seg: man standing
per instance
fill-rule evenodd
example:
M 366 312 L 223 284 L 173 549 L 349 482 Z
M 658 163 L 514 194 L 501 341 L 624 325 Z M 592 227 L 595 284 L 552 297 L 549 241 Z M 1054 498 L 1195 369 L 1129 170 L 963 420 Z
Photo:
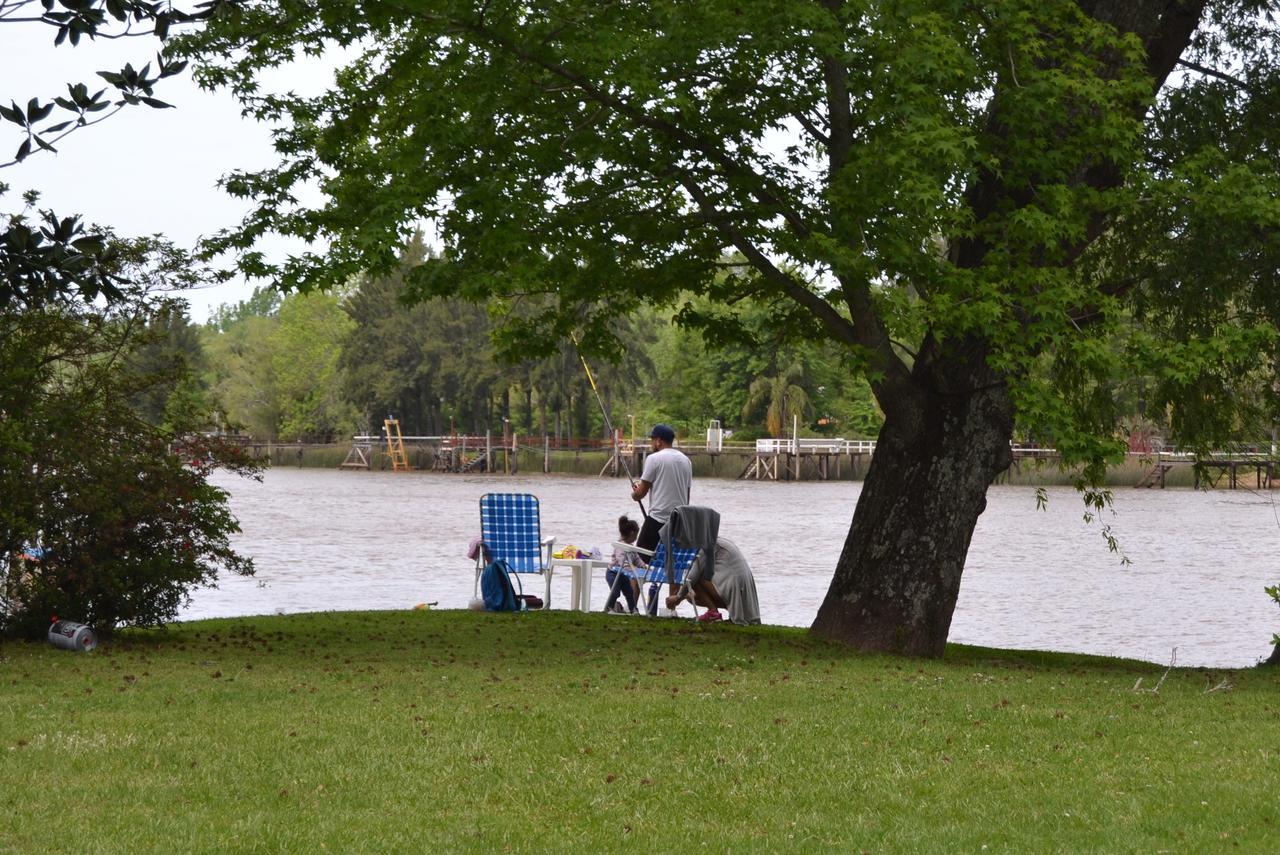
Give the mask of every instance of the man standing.
M 659 532 L 677 506 L 689 504 L 692 475 L 692 466 L 688 457 L 672 447 L 675 439 L 674 429 L 664 424 L 654 425 L 650 435 L 652 452 L 645 459 L 640 482 L 632 487 L 632 499 L 638 502 L 646 496 L 651 496 L 648 513 L 637 540 L 637 545 L 643 549 L 655 550 L 659 542 Z

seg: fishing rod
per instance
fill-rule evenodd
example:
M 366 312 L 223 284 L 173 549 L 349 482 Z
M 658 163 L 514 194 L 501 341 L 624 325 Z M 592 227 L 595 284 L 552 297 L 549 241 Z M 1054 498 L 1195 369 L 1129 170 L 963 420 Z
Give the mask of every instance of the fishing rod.
M 617 434 L 613 426 L 608 411 L 599 393 L 594 377 L 586 360 L 581 350 L 579 341 L 576 335 L 571 333 L 570 337 L 578 351 L 579 357 L 595 397 L 601 410 L 605 425 L 610 434 L 615 457 L 621 461 L 626 472 L 631 486 L 635 488 L 636 480 L 625 457 L 619 452 Z M 615 576 L 609 595 L 610 599 L 614 598 L 616 592 L 625 575 L 619 571 Z M 637 499 L 637 503 L 644 519 L 648 520 L 649 515 L 642 501 Z
M 601 410 L 605 425 L 610 434 L 615 457 L 621 461 L 633 489 L 636 485 L 636 480 L 625 457 L 620 453 L 616 432 L 613 426 L 607 409 L 601 397 L 592 373 L 586 360 L 581 351 L 579 340 L 576 335 L 571 333 L 570 337 L 576 348 L 595 397 Z M 636 501 L 644 518 L 648 519 L 649 515 L 642 501 L 638 499 Z

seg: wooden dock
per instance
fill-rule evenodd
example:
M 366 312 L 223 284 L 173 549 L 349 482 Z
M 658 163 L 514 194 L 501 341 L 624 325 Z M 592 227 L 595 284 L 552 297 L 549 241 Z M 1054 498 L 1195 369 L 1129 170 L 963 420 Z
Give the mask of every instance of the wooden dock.
M 841 477 L 842 467 L 846 462 L 851 466 L 874 453 L 875 442 L 868 440 L 853 440 L 818 438 L 797 439 L 764 439 L 756 441 L 753 455 L 738 477 L 739 479 L 762 480 L 803 480 L 806 472 L 814 479 L 823 481 Z
M 1239 454 L 1221 453 L 1205 458 L 1197 458 L 1192 454 L 1169 452 L 1145 456 L 1152 460 L 1150 469 L 1136 487 L 1165 489 L 1168 474 L 1176 469 L 1193 469 L 1193 489 L 1247 489 L 1270 490 L 1277 486 L 1277 460 L 1269 455 L 1253 453 Z
M 550 472 L 551 452 L 565 450 L 609 454 L 599 475 L 621 477 L 629 472 L 638 479 L 651 446 L 646 442 L 595 440 L 560 442 L 547 437 L 526 437 L 523 442 L 513 434 L 503 437 L 458 434 L 443 436 L 406 436 L 393 438 L 411 450 L 416 462 L 415 468 L 457 473 L 518 473 L 520 455 L 543 453 L 543 472 Z M 721 474 L 731 475 L 734 470 L 723 472 L 723 465 L 742 466 L 736 477 L 741 480 L 793 481 L 838 479 L 865 469 L 876 448 L 875 440 L 848 440 L 837 438 L 805 438 L 797 439 L 764 439 L 749 443 L 679 443 L 674 447 L 695 461 L 710 459 L 713 472 L 718 461 Z M 1170 471 L 1193 467 L 1195 489 L 1275 489 L 1279 480 L 1277 458 L 1257 453 L 1234 454 L 1223 452 L 1200 460 L 1188 453 L 1130 454 L 1152 465 L 1135 487 L 1165 489 Z M 370 470 L 375 459 L 375 450 L 388 451 L 387 437 L 383 435 L 356 436 L 341 469 Z M 1057 449 L 1012 444 L 1014 468 L 1030 461 L 1050 461 L 1060 458 Z
M 394 463 L 396 455 L 401 458 L 401 465 L 392 467 L 404 471 L 411 469 L 458 473 L 493 473 L 516 474 L 519 470 L 519 461 L 522 453 L 527 463 L 530 454 L 543 453 L 543 472 L 550 472 L 550 455 L 552 451 L 607 452 L 614 446 L 607 440 L 584 440 L 560 441 L 544 435 L 540 441 L 512 433 L 505 436 L 455 434 L 440 436 L 392 436 L 391 440 L 382 435 L 358 435 L 353 437 L 351 447 L 340 469 L 367 470 L 373 468 L 377 452 Z
M 1218 487 L 1221 482 L 1226 479 L 1228 489 L 1251 488 L 1247 483 L 1249 479 L 1248 474 L 1252 473 L 1253 489 L 1272 489 L 1276 480 L 1276 462 L 1270 459 L 1242 457 L 1244 458 L 1212 459 L 1199 461 L 1200 466 L 1195 468 L 1194 485 L 1196 489 L 1209 489 Z
M 806 438 L 798 441 L 766 439 L 750 443 L 679 443 L 673 447 L 696 462 L 699 458 L 724 459 L 746 459 L 745 465 L 736 478 L 755 480 L 827 480 L 840 477 L 844 469 L 868 458 L 874 449 L 875 441 L 849 441 L 841 439 L 816 439 Z M 649 444 L 621 440 L 600 471 L 601 476 L 622 476 L 629 470 L 637 479 L 643 470 L 644 460 L 651 451 Z
M 518 438 L 514 434 L 496 443 L 491 435 L 401 436 L 397 433 L 389 436 L 371 435 L 353 436 L 351 449 L 339 469 L 369 470 L 372 466 L 374 449 L 379 448 L 391 458 L 394 471 L 407 471 L 414 468 L 445 472 L 478 472 L 501 471 L 514 474 L 518 468 L 517 458 Z M 416 467 L 409 466 L 406 446 L 413 449 L 419 462 Z

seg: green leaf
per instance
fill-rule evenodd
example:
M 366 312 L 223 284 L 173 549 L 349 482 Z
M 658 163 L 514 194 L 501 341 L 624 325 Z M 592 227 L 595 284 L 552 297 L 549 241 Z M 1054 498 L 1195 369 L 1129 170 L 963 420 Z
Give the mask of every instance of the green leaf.
M 42 106 L 38 104 L 37 99 L 33 98 L 29 101 L 27 113 L 29 123 L 33 124 L 37 122 L 42 121 L 50 115 L 54 107 L 53 103 L 48 103 Z
M 187 68 L 189 62 L 183 61 L 177 61 L 161 64 L 160 77 L 165 78 L 179 74 Z

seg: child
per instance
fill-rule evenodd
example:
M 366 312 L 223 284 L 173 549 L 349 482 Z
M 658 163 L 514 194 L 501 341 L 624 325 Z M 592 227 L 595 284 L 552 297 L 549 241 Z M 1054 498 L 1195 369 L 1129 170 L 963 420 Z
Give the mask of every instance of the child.
M 625 597 L 629 613 L 635 613 L 640 584 L 637 579 L 637 571 L 644 567 L 644 562 L 638 553 L 624 549 L 619 546 L 613 552 L 611 565 L 606 572 L 606 580 L 610 585 L 610 594 L 605 605 L 605 612 L 614 612 L 619 593 Z M 624 515 L 618 519 L 619 537 L 623 543 L 632 544 L 636 541 L 640 528 L 635 521 Z

